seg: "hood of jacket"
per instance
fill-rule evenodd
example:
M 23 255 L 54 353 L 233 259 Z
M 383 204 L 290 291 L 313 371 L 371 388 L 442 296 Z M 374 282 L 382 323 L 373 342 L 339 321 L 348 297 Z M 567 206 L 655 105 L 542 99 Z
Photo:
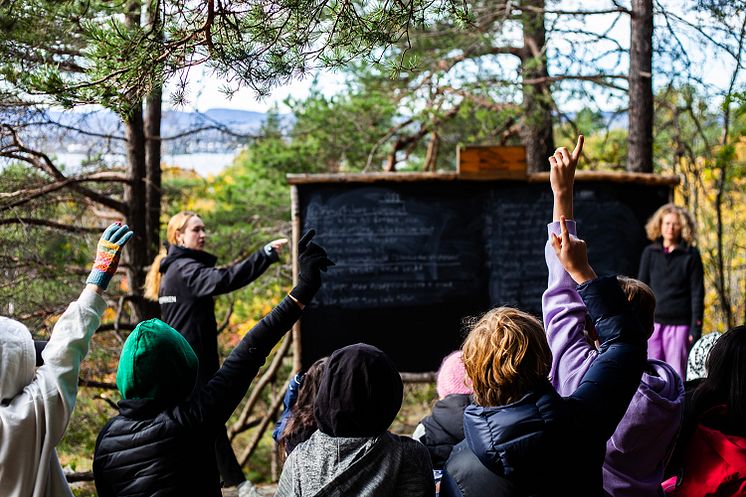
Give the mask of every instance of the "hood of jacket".
M 31 333 L 26 326 L 19 322 L 6 317 L 0 317 L 0 403 L 5 403 L 20 393 L 25 387 L 31 383 L 35 375 L 36 355 L 34 344 Z
M 624 416 L 612 436 L 607 443 L 604 467 L 604 486 L 607 492 L 617 495 L 657 495 L 659 483 L 663 478 L 664 467 L 672 452 L 682 421 L 685 394 L 683 381 L 673 368 L 665 362 L 654 360 L 649 360 L 637 389 Z
M 322 432 L 333 437 L 363 437 L 378 436 L 386 431 L 395 418 L 401 406 L 403 395 L 403 386 L 400 375 L 390 358 L 378 348 L 364 344 L 355 344 L 335 351 L 329 358 L 318 389 L 314 413 L 317 425 Z
M 204 264 L 209 267 L 214 267 L 217 262 L 217 257 L 207 252 L 203 251 L 195 250 L 175 245 L 169 245 L 166 256 L 161 261 L 159 269 L 160 273 L 165 273 L 169 267 L 177 260 L 186 258 L 196 260 Z
M 198 367 L 198 359 L 192 348 L 183 336 L 170 326 L 158 319 L 151 319 L 138 324 L 126 340 L 121 353 L 116 382 L 123 399 L 150 399 L 167 404 L 174 404 L 186 398 L 191 392 L 196 382 Z
M 399 436 L 386 432 L 376 437 L 332 437 L 318 430 L 307 440 L 300 444 L 289 456 L 278 487 L 277 496 L 347 497 L 414 496 L 434 495 L 434 482 L 427 450 L 418 442 L 408 437 Z
M 468 405 L 464 412 L 464 434 L 468 445 L 480 461 L 489 469 L 501 476 L 511 477 L 516 470 L 524 470 L 535 469 L 545 463 L 551 464 L 552 454 L 547 450 L 556 419 L 556 415 L 553 405 L 561 400 L 547 381 L 547 388 L 526 394 L 523 398 L 511 404 L 497 407 L 486 407 L 475 405 Z M 546 456 L 547 461 L 542 461 L 542 456 Z

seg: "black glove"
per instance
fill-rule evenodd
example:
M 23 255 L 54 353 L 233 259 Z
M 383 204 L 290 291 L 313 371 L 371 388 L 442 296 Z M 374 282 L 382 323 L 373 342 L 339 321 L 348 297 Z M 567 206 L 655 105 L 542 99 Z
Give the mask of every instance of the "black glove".
M 328 259 L 326 251 L 322 247 L 315 243 L 310 241 L 315 235 L 315 230 L 311 229 L 304 235 L 303 235 L 298 243 L 298 254 L 299 272 L 297 285 L 290 291 L 290 295 L 299 302 L 305 305 L 309 304 L 321 286 L 321 271 L 326 271 L 328 267 L 334 266 L 334 262 Z

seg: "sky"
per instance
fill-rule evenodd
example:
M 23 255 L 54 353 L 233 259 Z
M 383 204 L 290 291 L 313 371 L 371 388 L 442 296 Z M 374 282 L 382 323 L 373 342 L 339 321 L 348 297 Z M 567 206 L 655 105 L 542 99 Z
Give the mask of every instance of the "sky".
M 204 112 L 209 109 L 222 108 L 262 112 L 267 112 L 273 105 L 277 105 L 282 113 L 289 110 L 281 103 L 290 96 L 297 98 L 302 98 L 308 95 L 314 79 L 313 75 L 308 75 L 302 79 L 297 79 L 287 84 L 274 89 L 267 98 L 258 99 L 253 91 L 248 88 L 242 88 L 230 98 L 219 90 L 224 82 L 211 75 L 204 68 L 193 71 L 187 91 L 187 105 L 183 107 L 176 107 L 181 110 L 196 110 L 200 112 Z M 343 85 L 343 75 L 339 73 L 323 72 L 316 75 L 318 82 L 318 86 L 325 95 L 330 96 L 339 91 Z M 169 102 L 164 100 L 165 107 L 174 108 Z M 166 85 L 166 95 L 173 85 Z

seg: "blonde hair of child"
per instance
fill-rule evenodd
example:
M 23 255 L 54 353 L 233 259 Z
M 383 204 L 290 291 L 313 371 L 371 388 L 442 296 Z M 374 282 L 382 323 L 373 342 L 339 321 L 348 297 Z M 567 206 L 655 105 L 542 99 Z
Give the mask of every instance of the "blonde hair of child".
M 552 355 L 541 323 L 532 315 L 510 307 L 498 307 L 484 314 L 473 326 L 462 347 L 462 358 L 467 374 L 472 381 L 476 403 L 483 406 L 499 406 L 517 401 L 524 395 L 547 381 L 551 365 Z

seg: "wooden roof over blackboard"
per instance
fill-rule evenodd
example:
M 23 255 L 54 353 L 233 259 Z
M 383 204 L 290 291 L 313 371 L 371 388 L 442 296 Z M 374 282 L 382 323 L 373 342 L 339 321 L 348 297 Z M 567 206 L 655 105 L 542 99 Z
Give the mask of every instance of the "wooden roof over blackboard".
M 289 184 L 294 185 L 332 183 L 368 183 L 391 182 L 437 182 L 460 181 L 490 181 L 501 180 L 535 182 L 549 182 L 549 172 L 531 173 L 522 178 L 517 178 L 513 176 L 500 177 L 493 174 L 486 176 L 461 175 L 455 172 L 397 172 L 393 173 L 377 172 L 375 173 L 343 173 L 311 174 L 287 174 L 287 180 Z M 628 183 L 675 186 L 679 184 L 680 180 L 679 176 L 615 171 L 594 171 L 580 170 L 576 172 L 576 182 L 597 182 Z

